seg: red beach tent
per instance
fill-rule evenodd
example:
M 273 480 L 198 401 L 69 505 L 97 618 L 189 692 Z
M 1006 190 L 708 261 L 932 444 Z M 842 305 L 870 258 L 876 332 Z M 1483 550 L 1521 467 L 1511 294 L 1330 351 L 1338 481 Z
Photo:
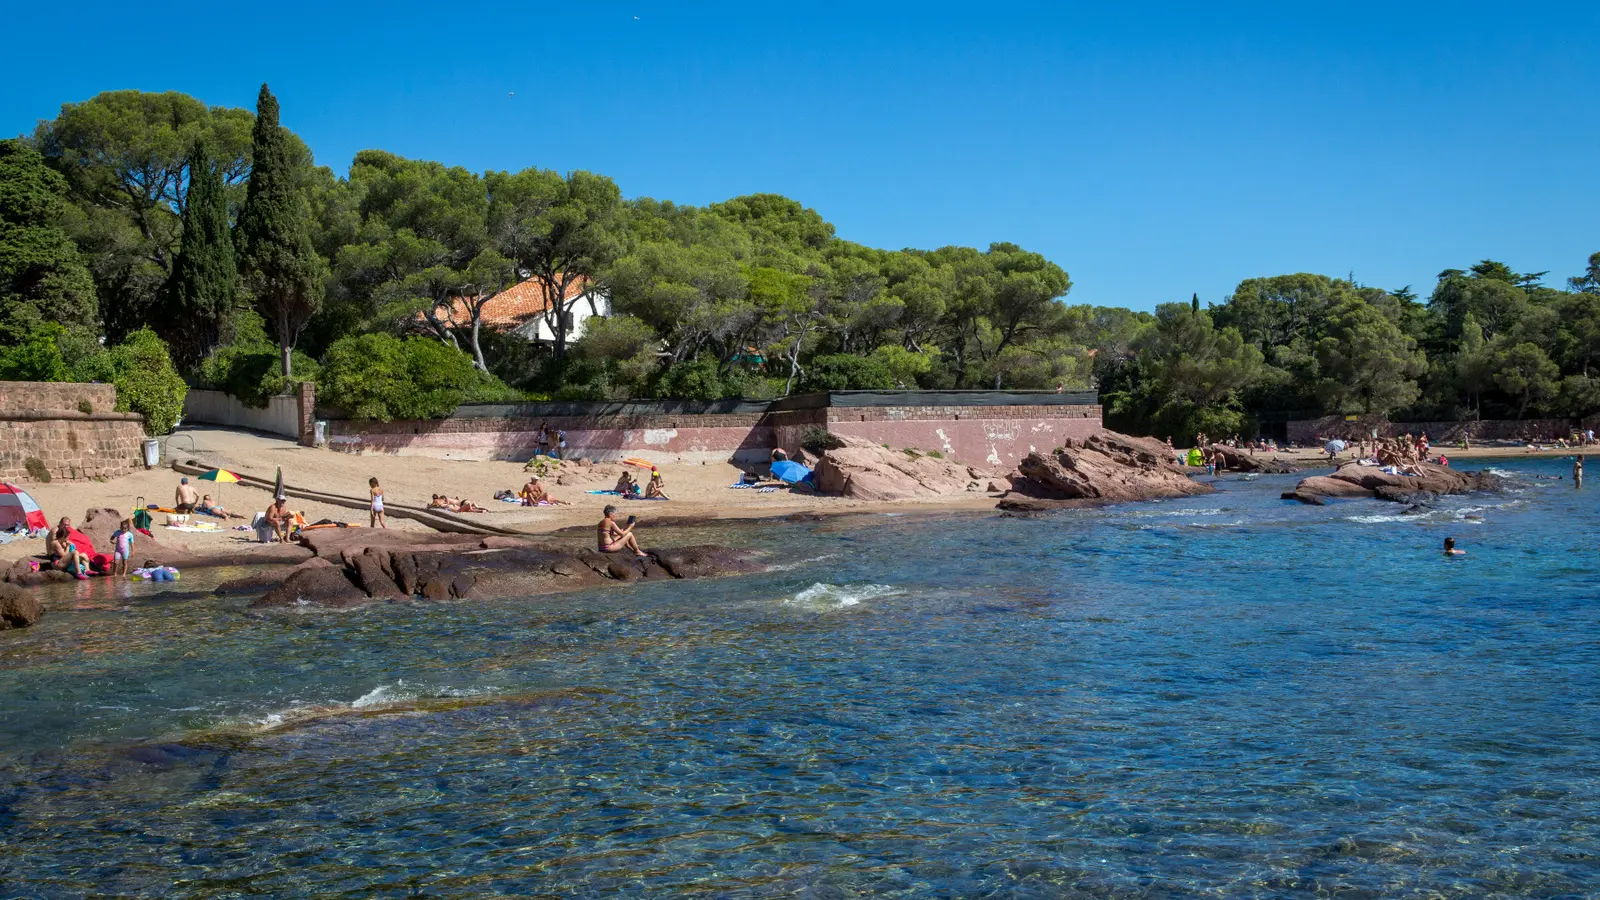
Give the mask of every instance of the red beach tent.
M 49 528 L 47 519 L 39 506 L 27 492 L 9 483 L 0 483 L 0 530 L 7 530 L 19 524 L 25 525 L 29 530 Z

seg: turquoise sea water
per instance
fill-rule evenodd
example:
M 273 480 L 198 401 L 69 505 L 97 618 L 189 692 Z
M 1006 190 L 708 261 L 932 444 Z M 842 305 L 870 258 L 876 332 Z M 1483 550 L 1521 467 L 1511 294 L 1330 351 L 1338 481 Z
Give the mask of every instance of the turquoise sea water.
M 1566 473 L 1567 462 L 1512 460 L 1507 493 L 1447 499 L 1420 516 L 1374 500 L 1308 508 L 1276 499 L 1292 478 L 1224 479 L 1219 495 L 1022 520 L 990 516 L 895 516 L 673 535 L 673 541 L 716 539 L 769 549 L 778 570 L 754 578 L 667 584 L 503 602 L 325 612 L 247 612 L 242 599 L 156 599 L 153 585 L 94 595 L 24 632 L 0 632 L 0 897 L 485 897 L 489 896 L 966 897 L 1582 897 L 1600 891 L 1600 489 L 1531 477 Z M 1452 534 L 1470 555 L 1447 561 L 1437 549 Z

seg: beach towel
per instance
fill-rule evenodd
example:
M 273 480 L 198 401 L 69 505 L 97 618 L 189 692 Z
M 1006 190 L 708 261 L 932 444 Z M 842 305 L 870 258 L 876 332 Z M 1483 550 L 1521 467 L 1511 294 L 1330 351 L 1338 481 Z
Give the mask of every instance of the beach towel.
M 166 527 L 171 530 L 188 533 L 213 533 L 223 530 L 217 524 L 206 522 L 201 523 L 183 524 L 168 524 Z
M 595 495 L 604 495 L 621 496 L 620 493 L 614 490 L 589 490 L 585 493 Z
M 757 493 L 770 493 L 775 492 L 779 489 L 775 486 L 766 486 L 757 488 Z

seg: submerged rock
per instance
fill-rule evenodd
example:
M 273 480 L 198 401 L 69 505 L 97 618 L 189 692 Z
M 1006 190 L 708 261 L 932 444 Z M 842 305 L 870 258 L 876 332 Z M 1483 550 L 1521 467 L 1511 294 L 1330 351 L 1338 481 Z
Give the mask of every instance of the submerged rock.
M 1264 458 L 1247 451 L 1218 444 L 1212 446 L 1212 452 L 1222 455 L 1224 470 L 1231 472 L 1270 474 L 1290 474 L 1300 471 L 1302 467 L 1295 463 L 1276 458 Z
M 1017 512 L 1035 512 L 1050 508 L 1195 496 L 1214 492 L 1212 486 L 1192 481 L 1172 459 L 1171 453 L 1164 443 L 1147 438 L 1135 438 L 1111 432 L 1100 432 L 1080 442 L 1071 441 L 1049 455 L 1033 452 L 1020 463 L 1016 474 L 1011 477 L 1013 488 L 1002 501 L 999 508 Z
M 1312 505 L 1326 505 L 1326 500 L 1316 494 L 1298 490 L 1286 492 L 1281 495 L 1281 499 L 1297 501 L 1303 504 Z
M 43 608 L 37 597 L 14 585 L 0 583 L 0 630 L 5 630 L 33 626 L 43 615 Z
M 414 546 L 403 538 L 394 545 L 341 546 L 338 565 L 324 556 L 297 568 L 251 606 L 276 607 L 306 604 L 336 608 L 413 599 L 439 603 L 452 600 L 524 597 L 611 583 L 722 576 L 752 572 L 759 568 L 749 552 L 714 546 L 696 546 L 655 551 L 643 559 L 626 552 L 604 554 L 589 550 L 554 549 L 496 539 L 494 548 Z

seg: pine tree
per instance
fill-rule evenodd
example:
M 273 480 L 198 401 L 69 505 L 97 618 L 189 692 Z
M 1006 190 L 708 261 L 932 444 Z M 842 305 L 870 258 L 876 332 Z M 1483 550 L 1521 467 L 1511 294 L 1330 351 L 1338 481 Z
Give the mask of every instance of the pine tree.
M 279 105 L 264 83 L 258 97 L 257 115 L 252 136 L 253 166 L 237 230 L 240 272 L 255 295 L 257 309 L 275 332 L 280 347 L 282 375 L 291 377 L 291 351 L 302 329 L 322 305 L 322 264 L 314 250 L 308 230 L 309 207 L 301 189 L 303 176 L 296 146 L 279 123 Z
M 42 156 L 19 140 L 0 140 L 0 344 L 12 345 L 20 343 L 49 323 L 59 323 L 70 337 L 91 342 L 98 322 L 94 283 L 75 245 L 59 223 L 66 209 L 64 178 L 46 166 Z
M 229 230 L 226 196 L 221 173 L 215 167 L 205 144 L 197 141 L 188 163 L 190 174 L 183 217 L 183 230 L 179 252 L 165 292 L 160 330 L 180 368 L 190 371 L 220 343 L 222 326 L 233 304 L 236 278 L 235 258 Z

